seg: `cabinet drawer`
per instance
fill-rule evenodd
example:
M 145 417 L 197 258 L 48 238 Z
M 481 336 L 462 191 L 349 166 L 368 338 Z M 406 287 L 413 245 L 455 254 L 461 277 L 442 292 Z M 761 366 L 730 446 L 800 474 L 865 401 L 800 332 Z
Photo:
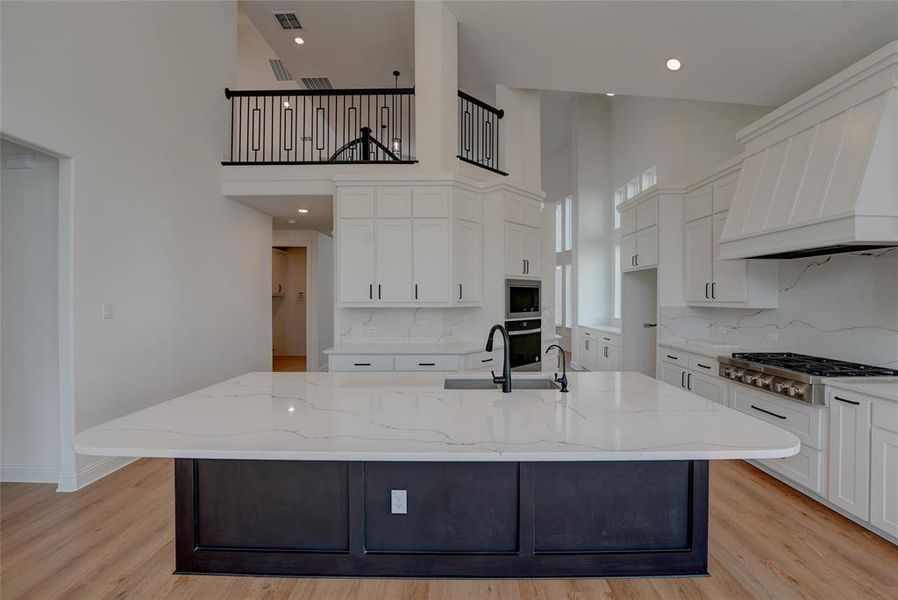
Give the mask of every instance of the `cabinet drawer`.
M 807 445 L 817 449 L 824 449 L 824 408 L 808 405 L 798 402 L 781 399 L 769 393 L 756 391 L 739 384 L 733 384 L 731 388 L 732 400 L 731 407 L 792 432 L 800 439 L 803 447 Z
M 659 347 L 659 352 L 661 360 L 673 364 L 677 365 L 684 369 L 689 367 L 688 353 L 666 347 Z
M 717 360 L 700 355 L 689 354 L 688 357 L 688 364 L 689 368 L 695 370 L 696 372 L 710 374 L 715 376 L 719 373 Z
M 802 445 L 798 453 L 790 457 L 775 459 L 765 459 L 756 461 L 777 473 L 817 494 L 823 494 L 823 474 L 824 462 L 823 451 Z
M 501 356 L 494 352 L 479 352 L 481 353 L 470 354 L 465 357 L 465 370 L 487 370 L 501 368 Z
M 334 371 L 394 371 L 394 357 L 382 355 L 331 355 L 329 358 L 329 370 Z
M 875 426 L 898 434 L 898 403 L 891 402 L 887 400 L 875 400 L 873 403 L 873 409 L 871 423 Z M 847 398 L 851 397 L 841 391 L 835 389 L 834 394 Z
M 636 206 L 636 214 L 637 228 L 641 230 L 658 224 L 658 201 L 656 197 L 652 199 L 641 203 Z
M 610 333 L 599 330 L 595 334 L 599 342 L 603 345 L 607 345 L 619 347 L 620 345 L 620 336 Z
M 458 356 L 450 355 L 400 355 L 395 357 L 395 371 L 458 371 Z
M 449 216 L 449 188 L 441 187 L 416 187 L 413 193 L 413 216 L 417 218 L 444 218 Z

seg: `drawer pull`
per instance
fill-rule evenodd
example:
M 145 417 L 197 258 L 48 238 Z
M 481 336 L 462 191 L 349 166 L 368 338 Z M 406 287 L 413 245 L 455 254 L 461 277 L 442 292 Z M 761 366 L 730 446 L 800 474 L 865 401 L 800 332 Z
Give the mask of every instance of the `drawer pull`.
M 436 365 L 436 363 L 431 362 L 427 362 L 423 363 L 419 362 L 418 365 L 419 366 L 427 366 L 431 367 Z
M 860 402 L 856 401 L 849 400 L 838 396 L 834 396 L 835 399 L 840 401 L 846 403 L 854 405 L 860 405 Z
M 611 338 L 605 337 L 601 338 L 605 341 L 611 341 Z
M 751 408 L 761 412 L 775 417 L 781 419 L 785 420 L 788 418 L 785 416 L 783 416 L 756 406 L 751 404 Z
M 711 367 L 709 366 L 705 365 L 701 363 L 697 363 L 697 366 L 702 368 L 709 369 L 710 371 Z
M 371 366 L 371 363 L 362 363 L 356 362 L 352 364 L 355 366 Z
M 480 363 L 485 363 L 492 362 L 493 360 L 493 358 L 487 358 L 485 359 L 481 359 Z
M 667 354 L 666 357 L 674 360 L 678 360 L 680 358 L 675 356 Z

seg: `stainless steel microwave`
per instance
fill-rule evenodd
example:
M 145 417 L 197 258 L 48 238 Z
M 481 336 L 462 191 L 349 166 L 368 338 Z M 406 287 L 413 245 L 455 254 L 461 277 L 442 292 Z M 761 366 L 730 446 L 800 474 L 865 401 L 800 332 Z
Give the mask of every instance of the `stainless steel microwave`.
M 506 319 L 531 318 L 540 314 L 540 300 L 541 282 L 532 280 L 526 280 L 506 279 L 506 292 L 505 296 L 506 304 Z

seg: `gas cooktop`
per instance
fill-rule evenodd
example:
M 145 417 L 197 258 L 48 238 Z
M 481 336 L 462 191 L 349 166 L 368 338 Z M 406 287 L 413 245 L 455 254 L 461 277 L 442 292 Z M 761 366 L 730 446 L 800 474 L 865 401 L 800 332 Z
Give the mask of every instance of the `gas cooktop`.
M 826 377 L 851 377 L 896 376 L 898 371 L 886 368 L 800 354 L 785 352 L 787 353 L 734 353 L 730 356 L 718 357 L 720 376 L 728 378 L 736 382 L 786 397 L 790 399 L 812 404 L 823 404 L 825 400 L 822 379 Z

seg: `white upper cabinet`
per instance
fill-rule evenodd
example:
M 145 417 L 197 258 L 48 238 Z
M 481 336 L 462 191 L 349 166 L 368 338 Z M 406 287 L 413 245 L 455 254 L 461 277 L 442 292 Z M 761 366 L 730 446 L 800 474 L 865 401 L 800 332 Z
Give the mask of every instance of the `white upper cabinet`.
M 341 306 L 375 305 L 396 307 L 477 305 L 482 299 L 482 201 L 479 193 L 448 185 L 353 185 L 338 187 L 336 196 L 337 236 L 335 240 L 337 260 L 338 302 Z
M 706 177 L 684 196 L 684 291 L 687 304 L 753 308 L 775 308 L 778 303 L 778 273 L 777 262 L 773 260 L 721 260 L 720 255 L 720 242 L 735 193 L 739 168 L 729 164 L 719 172 Z
M 631 202 L 624 203 L 621 207 L 621 271 L 633 271 L 658 267 L 658 193 L 649 193 L 647 197 L 638 196 Z
M 504 196 L 505 220 L 505 253 L 506 275 L 514 277 L 538 277 L 540 273 L 541 234 L 542 220 L 542 202 L 507 192 Z

